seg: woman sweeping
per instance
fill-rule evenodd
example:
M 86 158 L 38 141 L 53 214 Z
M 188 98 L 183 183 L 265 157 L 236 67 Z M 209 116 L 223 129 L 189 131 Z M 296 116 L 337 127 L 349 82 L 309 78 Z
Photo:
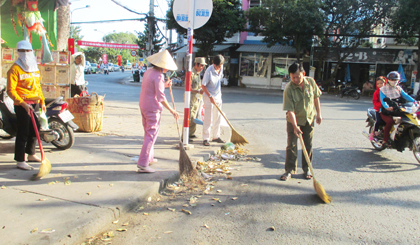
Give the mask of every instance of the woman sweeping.
M 17 168 L 25 170 L 33 170 L 34 168 L 25 162 L 25 153 L 28 154 L 28 162 L 41 162 L 41 159 L 35 155 L 36 136 L 31 119 L 31 114 L 35 110 L 39 110 L 40 106 L 44 113 L 46 110 L 40 82 L 41 78 L 37 63 L 32 49 L 32 45 L 26 40 L 23 40 L 17 43 L 18 58 L 13 66 L 9 70 L 7 74 L 7 92 L 9 96 L 14 102 L 14 107 L 17 119 L 17 132 L 15 144 L 15 159 L 17 163 Z
M 147 58 L 147 61 L 151 63 L 153 67 L 152 69 L 148 69 L 144 74 L 142 82 L 139 104 L 142 117 L 142 122 L 144 129 L 144 139 L 142 148 L 137 165 L 139 173 L 152 173 L 156 171 L 148 165 L 157 161 L 154 157 L 154 145 L 156 141 L 159 129 L 161 117 L 161 113 L 164 107 L 170 111 L 177 120 L 179 118 L 179 114 L 169 106 L 164 93 L 164 88 L 172 85 L 171 79 L 164 83 L 164 74 L 169 70 L 177 70 L 177 67 L 171 56 L 167 50 L 165 50 Z

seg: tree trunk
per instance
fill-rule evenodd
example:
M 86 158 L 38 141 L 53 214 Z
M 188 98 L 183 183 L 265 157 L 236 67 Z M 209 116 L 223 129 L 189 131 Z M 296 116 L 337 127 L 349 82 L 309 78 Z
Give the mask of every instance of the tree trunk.
M 66 6 L 62 6 L 57 9 L 57 45 L 56 50 L 67 50 L 68 41 L 70 30 L 70 6 L 68 5 Z

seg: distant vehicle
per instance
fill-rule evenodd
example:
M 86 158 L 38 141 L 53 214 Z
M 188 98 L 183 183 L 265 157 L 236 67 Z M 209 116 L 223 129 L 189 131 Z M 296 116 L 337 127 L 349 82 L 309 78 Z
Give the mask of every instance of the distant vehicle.
M 108 64 L 105 64 L 104 67 L 104 75 L 109 75 L 109 68 Z
M 108 63 L 108 66 L 109 72 L 114 72 L 114 64 L 112 63 Z
M 120 67 L 116 64 L 114 64 L 113 71 L 118 72 L 116 71 L 120 71 Z
M 127 63 L 125 68 L 127 69 L 125 70 L 131 70 L 132 68 L 132 64 L 128 62 L 129 63 Z
M 87 61 L 85 62 L 85 66 L 84 73 L 87 74 L 91 74 L 92 72 L 92 70 L 91 65 L 89 61 Z
M 98 72 L 97 65 L 98 64 L 92 63 L 91 64 L 91 72 L 95 74 Z

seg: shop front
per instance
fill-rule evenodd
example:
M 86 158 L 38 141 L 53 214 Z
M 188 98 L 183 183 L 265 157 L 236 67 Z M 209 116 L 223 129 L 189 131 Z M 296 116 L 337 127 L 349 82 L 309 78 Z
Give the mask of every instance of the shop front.
M 323 64 L 322 79 L 326 81 L 331 78 L 335 70 L 338 69 L 337 75 L 334 82 L 337 83 L 338 81 L 350 83 L 355 86 L 362 88 L 363 84 L 368 81 L 373 84 L 377 76 L 385 76 L 392 71 L 398 71 L 401 66 L 407 80 L 405 85 L 414 88 L 414 80 L 416 79 L 418 59 L 418 50 L 404 49 L 379 49 L 361 48 L 353 51 L 348 56 L 338 68 L 337 65 L 338 55 L 342 56 L 345 54 L 332 51 L 326 56 Z M 322 50 L 316 47 L 314 56 L 317 61 Z M 346 76 L 346 70 L 349 70 L 350 77 Z
M 235 51 L 240 53 L 239 71 L 239 75 L 241 79 L 241 83 L 247 87 L 256 88 L 281 89 L 284 84 L 288 82 L 288 68 L 292 63 L 296 61 L 295 49 L 289 46 L 275 45 L 269 48 L 265 45 L 250 45 L 244 44 Z

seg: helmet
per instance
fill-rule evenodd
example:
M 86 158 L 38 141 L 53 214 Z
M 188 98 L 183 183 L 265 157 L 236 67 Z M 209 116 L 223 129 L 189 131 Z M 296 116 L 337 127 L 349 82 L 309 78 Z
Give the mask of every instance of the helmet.
M 399 82 L 400 78 L 400 74 L 396 71 L 394 71 L 390 72 L 387 76 L 387 79 L 390 80 L 398 80 Z

